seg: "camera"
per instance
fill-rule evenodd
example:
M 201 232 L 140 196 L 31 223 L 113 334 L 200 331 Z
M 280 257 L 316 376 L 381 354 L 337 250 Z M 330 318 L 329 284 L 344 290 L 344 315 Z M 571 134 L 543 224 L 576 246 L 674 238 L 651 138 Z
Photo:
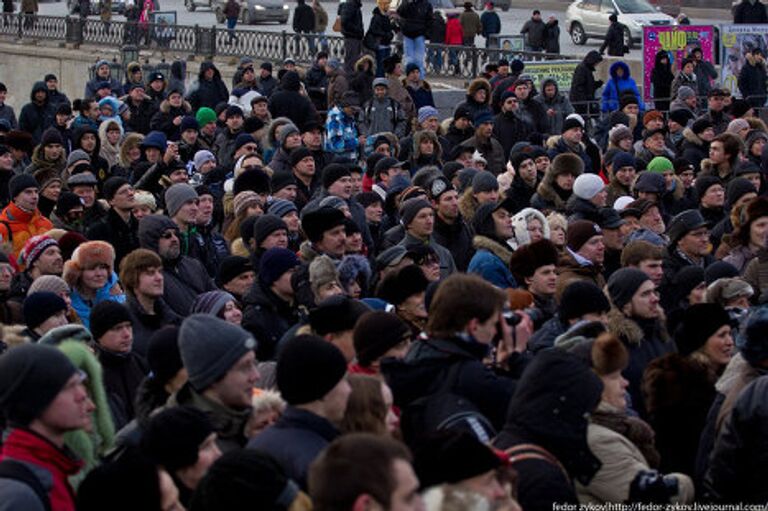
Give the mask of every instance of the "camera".
M 679 492 L 679 487 L 678 480 L 674 477 L 668 476 L 664 476 L 655 470 L 639 471 L 630 486 L 629 502 L 658 503 L 669 503 L 671 497 L 675 495 Z

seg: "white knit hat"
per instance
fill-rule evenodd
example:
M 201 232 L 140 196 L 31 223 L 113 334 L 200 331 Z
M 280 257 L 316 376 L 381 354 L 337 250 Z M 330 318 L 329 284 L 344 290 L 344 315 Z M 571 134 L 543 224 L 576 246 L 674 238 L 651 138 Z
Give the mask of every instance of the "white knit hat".
M 606 187 L 603 181 L 598 175 L 590 173 L 586 173 L 577 177 L 573 185 L 573 193 L 578 197 L 587 200 L 591 199 Z

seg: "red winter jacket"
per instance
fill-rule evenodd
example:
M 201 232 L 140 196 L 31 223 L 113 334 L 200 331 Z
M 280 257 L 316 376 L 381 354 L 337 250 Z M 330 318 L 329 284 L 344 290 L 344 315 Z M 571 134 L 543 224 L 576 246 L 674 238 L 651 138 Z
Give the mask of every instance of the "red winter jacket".
M 447 20 L 446 28 L 445 45 L 463 45 L 463 33 L 460 21 L 458 17 L 452 17 Z
M 82 462 L 74 458 L 69 454 L 34 432 L 23 429 L 14 429 L 8 436 L 0 451 L 0 460 L 11 459 L 33 465 L 49 472 L 54 480 L 49 492 L 51 509 L 57 511 L 75 511 L 75 500 L 74 493 L 68 481 L 68 477 L 77 473 L 83 466 Z M 0 479 L 1 486 L 4 480 Z M 7 501 L 2 504 L 9 504 Z

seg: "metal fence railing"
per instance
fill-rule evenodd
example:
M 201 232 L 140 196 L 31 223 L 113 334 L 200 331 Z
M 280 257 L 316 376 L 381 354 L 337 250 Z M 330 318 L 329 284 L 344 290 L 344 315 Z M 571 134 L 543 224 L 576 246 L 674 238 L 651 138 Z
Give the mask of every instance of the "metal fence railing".
M 344 60 L 344 38 L 337 35 L 309 34 L 299 35 L 287 32 L 264 32 L 252 30 L 238 30 L 230 31 L 215 26 L 151 24 L 123 21 L 112 21 L 106 22 L 94 17 L 25 15 L 20 14 L 4 14 L 0 23 L 0 35 L 9 35 L 20 39 L 29 38 L 60 41 L 76 45 L 92 45 L 104 48 L 121 48 L 125 46 L 134 46 L 141 50 L 154 49 L 207 56 L 234 56 L 251 55 L 264 60 L 281 61 L 289 57 L 299 63 L 310 64 L 319 48 L 327 51 L 331 57 Z M 464 78 L 472 78 L 482 74 L 485 64 L 513 56 L 524 60 L 543 59 L 579 59 L 579 57 L 521 51 L 514 52 L 468 46 L 451 46 L 428 43 L 426 69 L 428 75 Z

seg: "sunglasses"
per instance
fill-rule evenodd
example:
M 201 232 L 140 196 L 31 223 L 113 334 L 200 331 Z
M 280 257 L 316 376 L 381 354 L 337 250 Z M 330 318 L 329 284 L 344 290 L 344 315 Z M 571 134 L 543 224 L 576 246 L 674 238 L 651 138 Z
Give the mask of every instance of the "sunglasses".
M 167 240 L 173 238 L 177 238 L 177 234 L 175 232 L 171 231 L 167 231 L 160 236 L 161 239 L 165 239 Z

